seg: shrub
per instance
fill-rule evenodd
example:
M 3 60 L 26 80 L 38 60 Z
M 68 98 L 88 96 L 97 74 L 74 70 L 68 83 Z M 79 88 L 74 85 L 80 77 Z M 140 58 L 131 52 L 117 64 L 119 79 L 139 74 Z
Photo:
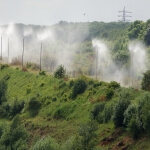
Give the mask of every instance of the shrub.
M 24 101 L 20 102 L 17 100 L 15 100 L 10 109 L 10 114 L 11 116 L 15 116 L 17 114 L 21 112 L 24 107 L 24 104 L 26 103 L 22 102 Z
M 103 111 L 103 122 L 106 123 L 112 119 L 115 105 L 116 104 L 113 103 L 109 104 L 108 105 L 106 104 Z
M 113 89 L 111 88 L 112 89 L 107 89 L 106 96 L 107 100 L 109 100 L 113 97 L 114 93 Z
M 111 88 L 116 89 L 120 87 L 120 84 L 115 81 L 111 81 L 109 84 L 109 88 Z
M 40 70 L 39 75 L 46 75 L 45 71 L 41 71 Z
M 0 68 L 2 70 L 9 67 L 8 64 L 2 64 Z
M 78 136 L 73 136 L 75 137 L 71 137 L 62 145 L 61 150 L 81 150 L 82 148 L 81 138 Z
M 86 80 L 80 79 L 79 79 L 75 81 L 72 91 L 72 98 L 76 98 L 78 94 L 80 94 L 84 93 L 84 92 L 86 89 L 87 85 L 85 81 Z
M 150 122 L 150 110 L 149 112 L 150 108 L 150 95 L 149 93 L 145 93 L 140 99 L 139 103 L 138 104 L 137 113 L 138 117 L 137 115 L 138 119 L 138 124 L 141 130 L 144 129 L 146 133 L 150 134 L 150 130 L 149 126 Z
M 0 106 L 5 100 L 6 102 L 6 95 L 5 97 L 7 88 L 6 80 L 5 79 L 1 79 L 3 80 L 0 80 Z
M 150 91 L 150 70 L 147 70 L 144 74 L 141 85 L 141 87 L 143 90 Z
M 101 102 L 101 103 L 95 105 L 92 111 L 91 110 L 91 115 L 92 119 L 93 119 L 99 122 L 100 123 L 104 122 L 103 121 L 103 111 L 105 106 L 105 102 Z
M 141 132 L 140 127 L 138 123 L 138 120 L 137 115 L 138 117 L 137 112 L 137 106 L 135 104 L 131 104 L 131 106 L 130 104 L 124 114 L 124 123 L 127 127 L 130 133 L 134 139 L 137 139 Z
M 20 149 L 24 150 L 28 150 L 27 142 L 29 135 L 28 137 L 28 133 L 25 128 L 21 125 L 21 121 L 19 117 L 17 115 L 13 120 L 11 124 L 11 125 L 6 128 L 5 129 L 1 137 L 0 142 L 1 144 L 5 146 L 5 149 L 20 150 L 18 149 L 22 150 Z
M 81 137 L 82 150 L 90 150 L 94 148 L 97 144 L 96 138 L 97 136 L 96 132 L 98 128 L 98 124 L 94 121 L 91 121 L 84 123 L 80 125 L 79 130 L 79 134 Z
M 70 88 L 74 86 L 74 80 L 70 80 L 69 85 Z
M 34 97 L 29 100 L 27 110 L 28 110 L 31 117 L 33 117 L 37 115 L 39 111 L 39 110 L 41 107 L 41 103 L 37 97 Z
M 124 119 L 124 113 L 128 107 L 129 106 L 131 97 L 129 92 L 127 91 L 129 90 L 124 90 L 126 91 L 121 92 L 118 103 L 117 103 L 115 108 L 113 120 L 116 127 L 120 127 L 125 125 L 123 123 Z
M 30 149 L 33 150 L 59 150 L 60 149 L 58 143 L 54 142 L 56 141 L 50 137 L 44 137 L 42 138 L 36 142 L 32 148 Z
M 60 65 L 54 73 L 54 77 L 57 78 L 64 78 L 66 75 L 66 70 L 63 65 Z
M 62 119 L 63 117 L 63 119 L 67 118 L 67 116 L 71 114 L 74 110 L 75 105 L 71 104 L 70 105 L 68 104 L 66 105 L 65 105 L 58 107 L 59 108 L 55 111 L 54 116 L 54 118 L 58 119 Z

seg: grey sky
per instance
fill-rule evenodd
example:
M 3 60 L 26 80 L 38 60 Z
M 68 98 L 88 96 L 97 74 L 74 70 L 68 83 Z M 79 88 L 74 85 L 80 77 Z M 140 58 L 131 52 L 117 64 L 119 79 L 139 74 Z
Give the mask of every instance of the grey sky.
M 99 21 L 109 22 L 114 21 L 118 21 L 118 17 L 117 16 L 119 15 L 118 10 L 122 10 L 125 5 L 127 11 L 132 11 L 132 16 L 131 21 L 138 20 L 142 20 L 147 21 L 145 20 L 150 19 L 150 0 L 0 0 L 0 24 L 17 23 L 32 24 L 49 25 L 57 23 L 62 20 L 64 21 L 73 22 Z M 82 14 L 86 13 L 86 15 L 85 16 Z

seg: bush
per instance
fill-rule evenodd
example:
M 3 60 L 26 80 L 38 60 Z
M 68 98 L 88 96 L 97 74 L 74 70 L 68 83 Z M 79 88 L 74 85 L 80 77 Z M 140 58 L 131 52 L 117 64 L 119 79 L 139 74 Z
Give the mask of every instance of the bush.
M 103 123 L 103 111 L 105 106 L 105 102 L 101 102 L 101 103 L 95 105 L 92 111 L 91 110 L 91 115 L 92 119 L 93 119 L 99 122 L 99 123 Z
M 61 150 L 81 150 L 82 148 L 81 138 L 78 136 L 74 136 L 76 137 L 72 137 L 70 138 L 62 145 Z
M 20 102 L 17 100 L 15 100 L 10 109 L 10 116 L 14 116 L 19 113 L 21 112 L 24 107 L 24 103 L 25 104 L 22 100 L 22 102 Z
M 9 67 L 8 64 L 2 64 L 0 68 L 2 70 Z
M 6 102 L 6 96 L 5 95 L 7 90 L 7 86 L 6 81 L 7 80 L 3 79 L 1 80 L 0 81 L 0 106 L 5 100 Z
M 70 80 L 69 84 L 69 88 L 73 87 L 74 85 L 74 80 Z
M 141 87 L 143 90 L 150 91 L 150 70 L 149 70 L 145 72 L 142 80 Z
M 113 118 L 114 123 L 116 127 L 119 127 L 124 126 L 124 121 L 123 123 L 124 119 L 124 113 L 128 107 L 130 103 L 131 97 L 129 92 L 127 91 L 129 90 L 124 90 L 126 91 L 121 92 L 118 103 L 116 105 Z
M 138 117 L 137 112 L 137 106 L 135 104 L 131 104 L 131 106 L 130 104 L 124 114 L 124 123 L 127 127 L 130 133 L 134 139 L 137 139 L 140 134 L 141 133 L 139 123 L 138 125 L 138 120 L 137 115 Z
M 39 75 L 46 75 L 45 71 L 41 71 L 40 70 Z
M 115 81 L 111 81 L 109 84 L 109 88 L 111 88 L 116 89 L 120 87 L 120 84 Z
M 79 134 L 81 137 L 82 150 L 91 150 L 97 145 L 97 141 L 96 140 L 97 136 L 96 132 L 98 128 L 98 124 L 94 121 L 90 121 L 85 123 L 84 122 L 81 126 L 80 124 L 79 130 Z
M 86 89 L 87 85 L 85 81 L 86 80 L 80 79 L 79 79 L 75 81 L 72 91 L 72 98 L 76 98 L 78 94 L 80 94 L 84 93 L 84 92 Z
M 33 150 L 59 150 L 60 149 L 58 143 L 54 142 L 56 141 L 50 137 L 44 137 L 42 138 L 34 144 L 34 146 L 30 149 Z
M 54 116 L 54 118 L 59 119 L 63 119 L 67 118 L 67 116 L 71 114 L 74 110 L 75 105 L 71 104 L 70 105 L 68 104 L 69 105 L 65 105 L 58 107 L 59 108 L 55 111 Z
M 140 100 L 138 104 L 137 113 L 138 117 L 137 115 L 138 120 L 138 124 L 141 130 L 144 129 L 144 131 L 150 135 L 150 130 L 149 126 L 150 122 L 150 110 L 149 112 L 150 108 L 150 95 L 149 93 L 145 93 L 140 99 Z
M 109 100 L 113 97 L 114 93 L 113 89 L 111 88 L 112 89 L 107 89 L 106 96 L 107 100 Z
M 112 119 L 114 110 L 115 104 L 111 103 L 113 104 L 107 104 L 109 105 L 106 104 L 103 111 L 103 122 L 106 123 Z
M 40 109 L 42 104 L 41 103 L 37 97 L 34 97 L 29 100 L 27 110 L 28 110 L 31 117 L 33 117 L 37 115 L 39 111 L 39 109 Z
M 63 65 L 60 65 L 54 73 L 54 77 L 57 78 L 64 78 L 66 75 L 66 70 Z
M 4 149 L 19 150 L 28 150 L 27 142 L 29 135 L 28 137 L 28 133 L 25 128 L 21 125 L 21 121 L 19 117 L 17 115 L 13 120 L 10 126 L 5 127 L 5 129 L 1 137 L 0 141 L 1 145 L 2 145 L 6 148 Z

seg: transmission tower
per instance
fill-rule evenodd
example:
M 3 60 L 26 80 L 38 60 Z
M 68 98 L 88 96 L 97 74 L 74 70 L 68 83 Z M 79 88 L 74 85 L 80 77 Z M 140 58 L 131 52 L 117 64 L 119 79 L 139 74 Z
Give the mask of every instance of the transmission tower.
M 122 19 L 118 21 L 125 23 L 126 22 L 130 22 L 131 20 L 126 19 L 133 16 L 126 15 L 132 12 L 130 12 L 125 10 L 125 6 L 123 10 L 124 11 L 118 11 L 118 12 L 123 14 L 121 15 L 119 15 L 117 16 L 122 18 Z

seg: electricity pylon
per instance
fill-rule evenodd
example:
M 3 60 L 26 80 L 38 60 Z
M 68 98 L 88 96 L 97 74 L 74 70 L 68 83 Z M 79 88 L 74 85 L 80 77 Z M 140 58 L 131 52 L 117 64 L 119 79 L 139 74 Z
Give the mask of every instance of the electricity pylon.
M 117 16 L 122 18 L 122 19 L 118 21 L 125 23 L 126 22 L 130 22 L 131 20 L 126 19 L 133 16 L 126 15 L 133 12 L 126 11 L 125 8 L 125 6 L 123 10 L 124 11 L 118 11 L 118 12 L 123 14 L 121 15 L 119 15 Z

